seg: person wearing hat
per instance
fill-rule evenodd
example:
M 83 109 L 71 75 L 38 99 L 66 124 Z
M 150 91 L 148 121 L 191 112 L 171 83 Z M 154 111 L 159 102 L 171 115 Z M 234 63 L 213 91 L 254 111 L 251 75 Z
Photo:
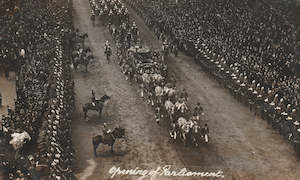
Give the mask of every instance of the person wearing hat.
M 202 134 L 204 137 L 205 142 L 207 143 L 209 141 L 208 137 L 209 131 L 208 125 L 206 124 L 205 124 L 203 129 L 202 130 Z
M 111 130 L 108 128 L 106 123 L 104 123 L 103 126 L 103 133 L 104 137 L 106 137 L 110 135 L 113 139 L 115 139 L 114 135 L 113 135 Z
M 106 57 L 109 64 L 110 57 L 112 53 L 110 45 L 108 41 L 106 41 L 104 49 L 104 53 L 106 56 Z
M 180 94 L 180 98 L 182 98 L 186 103 L 188 100 L 188 94 L 185 89 L 186 88 L 183 88 Z
M 196 117 L 197 121 L 201 120 L 200 119 L 200 115 L 204 115 L 203 110 L 203 109 L 200 104 L 200 103 L 199 101 L 196 105 L 196 107 L 194 109 L 194 113 Z

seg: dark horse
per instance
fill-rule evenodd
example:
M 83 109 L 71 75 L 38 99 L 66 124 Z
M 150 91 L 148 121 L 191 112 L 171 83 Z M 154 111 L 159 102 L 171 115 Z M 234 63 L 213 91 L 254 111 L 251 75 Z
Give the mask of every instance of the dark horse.
M 96 100 L 94 96 L 93 97 L 92 101 L 91 103 L 87 103 L 83 105 L 84 118 L 86 119 L 87 118 L 87 114 L 89 110 L 94 110 L 98 111 L 99 115 L 100 118 L 101 116 L 102 110 L 106 101 L 110 99 L 111 98 L 107 95 L 103 95 L 105 96 L 102 96 L 100 100 Z
M 94 137 L 93 138 L 92 140 L 94 152 L 94 153 L 97 158 L 97 152 L 96 154 L 97 147 L 102 143 L 111 146 L 111 151 L 113 154 L 113 146 L 116 140 L 116 139 L 120 138 L 124 138 L 125 136 L 125 129 L 120 127 L 116 127 L 111 133 L 112 134 L 106 134 L 102 136 L 103 135 L 98 135 Z

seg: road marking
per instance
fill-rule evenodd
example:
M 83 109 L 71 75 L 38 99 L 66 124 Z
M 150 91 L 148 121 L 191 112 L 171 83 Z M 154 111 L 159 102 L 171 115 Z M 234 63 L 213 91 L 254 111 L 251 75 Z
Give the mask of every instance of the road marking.
M 97 166 L 97 164 L 93 159 L 89 159 L 88 161 L 87 159 L 88 164 L 87 168 L 82 172 L 76 175 L 79 180 L 87 180 L 88 177 L 92 176 L 92 175 L 95 170 Z

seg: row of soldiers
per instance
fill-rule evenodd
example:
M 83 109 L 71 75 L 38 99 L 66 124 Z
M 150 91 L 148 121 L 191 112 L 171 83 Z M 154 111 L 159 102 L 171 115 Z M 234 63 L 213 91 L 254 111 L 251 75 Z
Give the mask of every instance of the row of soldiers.
M 25 12 L 15 21 L 16 25 L 11 28 L 13 34 L 17 34 L 17 41 L 9 42 L 20 47 L 16 56 L 19 62 L 16 74 L 16 86 L 17 98 L 15 102 L 15 110 L 8 109 L 8 116 L 2 118 L 3 130 L 9 135 L 14 132 L 25 131 L 29 133 L 32 138 L 32 144 L 38 143 L 39 147 L 33 150 L 25 149 L 21 151 L 21 159 L 31 159 L 32 163 L 26 163 L 21 166 L 13 166 L 14 162 L 10 162 L 6 163 L 7 175 L 7 179 L 38 179 L 41 174 L 37 172 L 31 172 L 32 168 L 37 170 L 42 167 L 46 167 L 49 171 L 49 179 L 73 179 L 73 173 L 71 165 L 74 158 L 74 152 L 72 148 L 71 134 L 71 117 L 74 104 L 74 95 L 73 90 L 74 86 L 69 68 L 71 63 L 69 57 L 72 32 L 72 17 L 69 11 L 65 9 L 68 5 L 59 8 L 50 3 L 43 2 L 25 1 L 21 10 Z M 20 157 L 14 160 L 19 162 Z M 28 155 L 35 158 L 27 158 Z M 49 8 L 45 8 L 46 3 Z M 60 11 L 64 13 L 56 13 Z

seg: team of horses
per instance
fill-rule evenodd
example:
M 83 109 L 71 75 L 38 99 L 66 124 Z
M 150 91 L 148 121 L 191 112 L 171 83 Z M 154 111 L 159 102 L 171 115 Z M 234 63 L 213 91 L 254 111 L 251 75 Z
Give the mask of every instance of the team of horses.
M 76 35 L 75 35 L 73 40 L 74 44 L 74 50 L 71 55 L 72 57 L 72 64 L 75 70 L 76 71 L 77 71 L 79 66 L 83 66 L 85 68 L 85 72 L 88 72 L 88 65 L 93 61 L 94 57 L 92 51 L 89 47 L 85 47 L 85 43 L 84 45 L 85 40 L 88 36 L 86 33 L 82 34 L 81 35 L 78 31 Z
M 173 78 L 168 78 L 167 67 L 165 61 L 170 51 L 169 47 L 165 42 L 160 52 L 149 50 L 143 45 L 142 41 L 139 37 L 139 32 L 135 22 L 130 21 L 128 11 L 120 1 L 96 0 L 90 0 L 90 5 L 92 9 L 92 16 L 99 16 L 102 21 L 107 27 L 116 45 L 116 56 L 122 72 L 126 75 L 126 80 L 135 81 L 140 87 L 141 96 L 153 107 L 155 111 L 157 122 L 163 119 L 170 125 L 169 133 L 171 138 L 175 140 L 180 139 L 186 144 L 189 142 L 196 146 L 204 142 L 207 143 L 209 140 L 208 131 L 204 130 L 203 122 L 199 121 L 200 114 L 192 114 L 186 99 L 180 97 L 180 91 L 177 89 Z M 113 153 L 113 145 L 116 139 L 125 137 L 125 130 L 121 128 L 115 128 L 111 134 L 98 135 L 93 138 L 93 144 L 95 156 L 97 156 L 96 149 L 100 143 L 110 145 Z M 100 118 L 105 101 L 110 98 L 105 95 L 100 100 L 96 100 L 93 94 L 92 102 L 85 104 L 83 108 L 85 119 L 89 110 L 97 110 Z M 105 50 L 105 54 L 108 62 L 112 53 Z
M 151 104 L 155 110 L 157 119 L 164 119 L 169 120 L 170 128 L 170 137 L 175 140 L 179 138 L 185 143 L 190 142 L 196 146 L 203 142 L 209 142 L 208 135 L 204 130 L 204 122 L 197 122 L 195 116 L 201 116 L 199 115 L 192 115 L 190 108 L 188 106 L 186 101 L 179 97 L 180 92 L 168 77 L 168 74 L 166 73 L 167 67 L 164 62 L 170 51 L 168 44 L 164 43 L 161 52 L 151 52 L 149 57 L 143 52 L 139 53 L 139 50 L 146 49 L 138 39 L 138 30 L 135 23 L 126 18 L 125 22 L 120 19 L 119 24 L 112 21 L 109 21 L 107 26 L 116 45 L 116 55 L 122 71 L 126 76 L 126 80 L 134 80 L 139 85 L 141 92 L 141 96 L 145 98 L 149 104 Z M 103 0 L 100 6 L 94 5 L 91 1 L 91 7 L 95 7 L 107 9 L 107 11 L 112 12 L 110 17 L 115 17 L 112 19 L 117 19 L 118 12 L 123 12 L 124 5 L 120 4 L 112 5 L 107 1 Z M 151 61 L 143 62 L 143 56 L 147 56 Z M 103 19 L 109 19 L 104 13 L 99 16 Z M 192 124 L 190 119 L 192 119 L 194 118 Z

